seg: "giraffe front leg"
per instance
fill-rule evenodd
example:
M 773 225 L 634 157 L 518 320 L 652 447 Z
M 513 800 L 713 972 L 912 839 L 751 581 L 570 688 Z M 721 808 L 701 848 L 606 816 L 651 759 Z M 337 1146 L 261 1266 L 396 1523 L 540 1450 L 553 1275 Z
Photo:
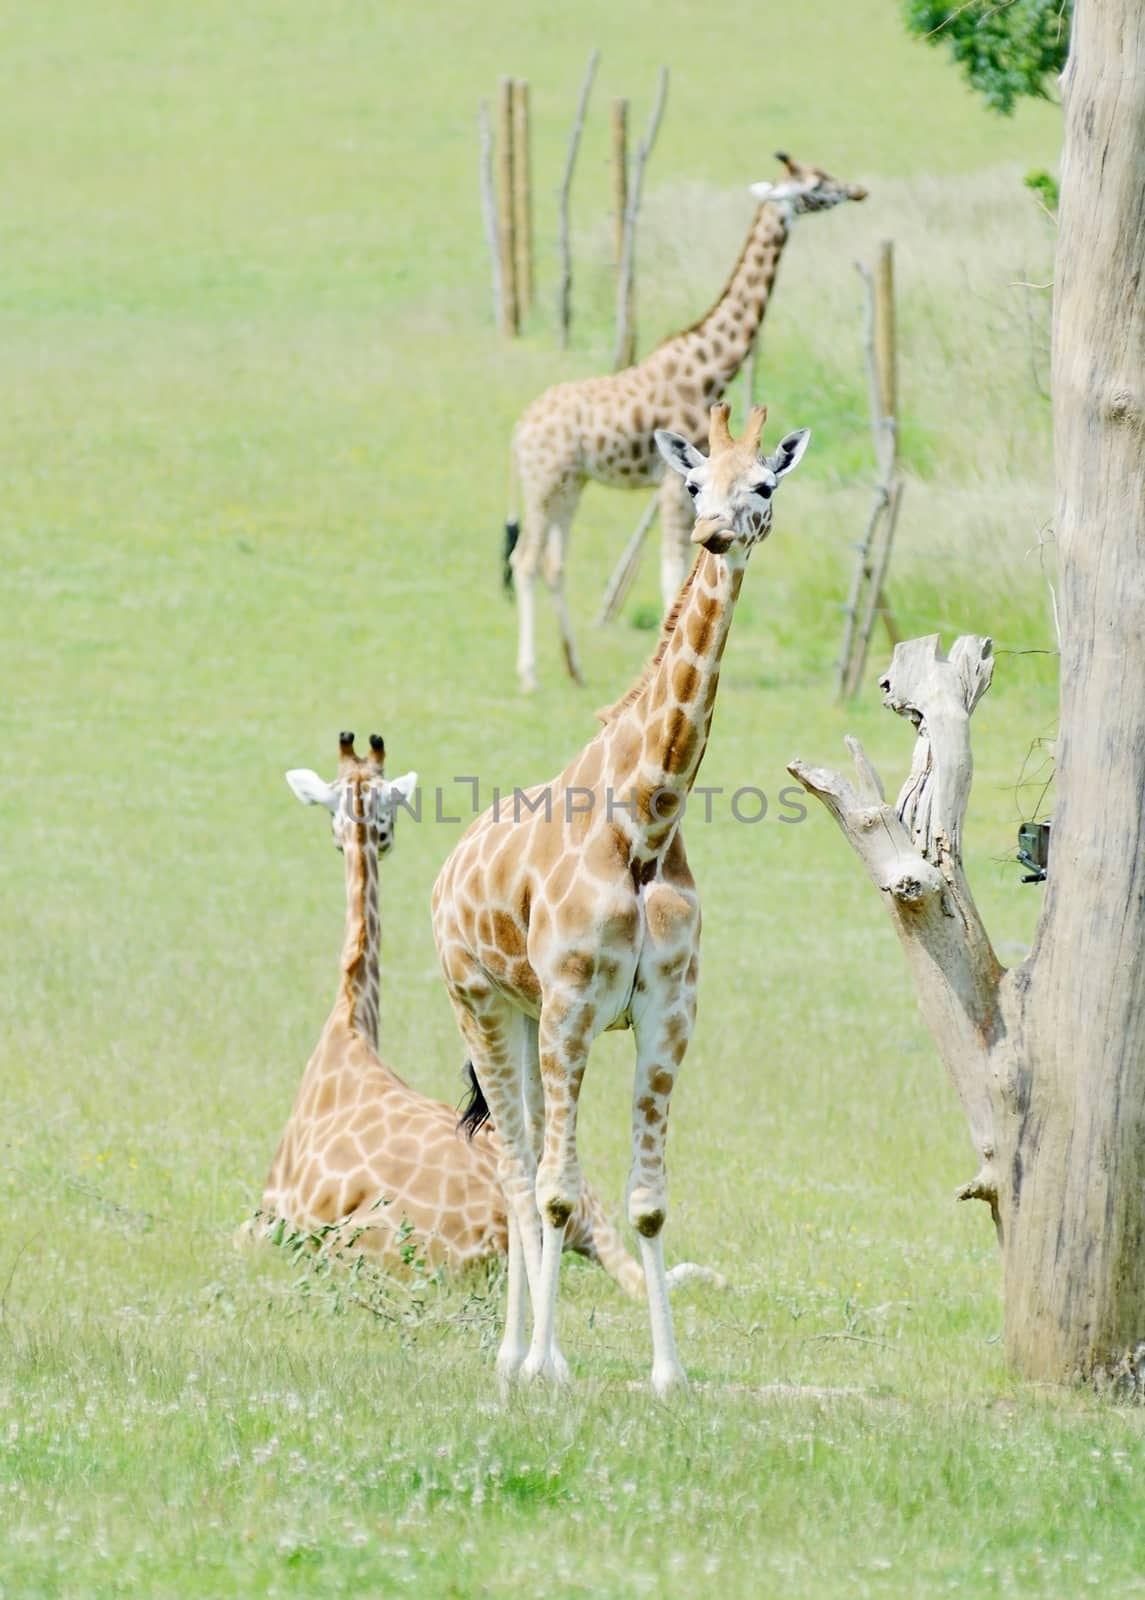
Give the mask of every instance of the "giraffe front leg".
M 638 1235 L 649 1310 L 653 1356 L 651 1380 L 654 1391 L 661 1398 L 688 1384 L 677 1353 L 663 1250 L 662 1231 L 667 1212 L 667 1189 L 664 1157 L 669 1099 L 674 1081 L 673 1071 L 664 1065 L 663 1035 L 652 1041 L 638 1041 L 638 1059 L 634 1093 L 633 1130 L 633 1158 L 627 1186 L 627 1207 L 629 1218 Z
M 515 585 L 518 613 L 518 639 L 517 672 L 522 692 L 531 693 L 537 688 L 535 653 L 535 594 L 536 572 L 534 560 L 523 559 L 515 565 Z
M 685 1053 L 695 1017 L 695 985 L 686 981 L 651 1000 L 635 1024 L 637 1056 L 633 1101 L 632 1160 L 627 1187 L 627 1208 L 630 1221 L 638 1234 L 649 1309 L 653 1352 L 652 1387 L 661 1399 L 688 1384 L 677 1353 L 663 1250 L 662 1231 L 667 1213 L 667 1187 L 665 1153 L 670 1098 L 678 1069 Z M 695 964 L 689 961 L 688 972 L 694 977 Z

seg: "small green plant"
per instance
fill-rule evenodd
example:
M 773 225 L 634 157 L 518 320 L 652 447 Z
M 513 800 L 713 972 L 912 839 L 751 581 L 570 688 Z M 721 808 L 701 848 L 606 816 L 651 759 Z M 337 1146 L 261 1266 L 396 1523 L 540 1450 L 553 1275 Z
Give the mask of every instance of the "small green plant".
M 1033 192 L 1040 200 L 1046 211 L 1056 218 L 1059 202 L 1059 181 L 1046 169 L 1034 169 L 1027 173 L 1023 181 L 1025 187 Z
M 655 605 L 650 603 L 641 603 L 634 607 L 630 615 L 630 624 L 636 631 L 651 631 L 657 628 L 661 619 L 661 609 Z
M 495 1340 L 499 1311 L 501 1273 L 496 1267 L 472 1274 L 460 1306 L 455 1295 L 446 1310 L 442 1295 L 446 1282 L 444 1265 L 430 1263 L 425 1242 L 408 1217 L 403 1216 L 394 1234 L 394 1250 L 401 1263 L 401 1273 L 386 1272 L 356 1246 L 372 1224 L 336 1222 L 312 1228 L 297 1227 L 282 1218 L 264 1219 L 266 1241 L 283 1252 L 297 1273 L 290 1288 L 308 1308 L 333 1316 L 342 1316 L 355 1308 L 364 1310 L 398 1332 L 403 1343 L 412 1343 L 417 1331 L 432 1320 L 477 1329 L 482 1347 L 491 1347 Z M 376 1210 L 391 1203 L 382 1195 L 370 1210 Z

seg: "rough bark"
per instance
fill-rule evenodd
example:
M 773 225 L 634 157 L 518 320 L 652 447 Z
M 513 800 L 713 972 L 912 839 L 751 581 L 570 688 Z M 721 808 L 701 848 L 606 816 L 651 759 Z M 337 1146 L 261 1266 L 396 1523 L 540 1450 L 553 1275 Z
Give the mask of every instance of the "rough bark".
M 1145 219 L 1145 10 L 1128 0 L 1079 0 L 1063 90 L 1066 124 L 1054 306 L 1053 393 L 1060 570 L 1061 713 L 1053 839 L 1046 893 L 1033 951 L 1014 972 L 1000 971 L 961 868 L 961 834 L 971 775 L 968 716 L 990 679 L 988 640 L 961 639 L 944 662 L 933 638 L 899 646 L 883 687 L 889 705 L 912 720 L 919 732 L 912 771 L 895 807 L 886 806 L 877 776 L 852 740 L 860 786 L 797 762 L 790 769 L 834 814 L 887 902 L 910 962 L 922 1009 L 961 1096 L 982 1165 L 961 1194 L 989 1201 L 998 1226 L 1004 1267 L 1006 1349 L 1017 1370 L 1033 1378 L 1109 1380 L 1139 1396 L 1145 1385 Z
M 1024 1370 L 1047 1377 L 1109 1365 L 1145 1334 L 1145 491 L 1145 10 L 1132 0 L 1079 0 L 1063 90 L 1066 124 L 1055 282 L 1052 392 L 1058 493 L 1056 527 L 1060 561 L 1061 703 L 1052 865 L 1024 998 L 1025 1040 L 1015 1090 L 1014 1175 L 1023 1224 L 1006 1258 L 1007 1345 Z

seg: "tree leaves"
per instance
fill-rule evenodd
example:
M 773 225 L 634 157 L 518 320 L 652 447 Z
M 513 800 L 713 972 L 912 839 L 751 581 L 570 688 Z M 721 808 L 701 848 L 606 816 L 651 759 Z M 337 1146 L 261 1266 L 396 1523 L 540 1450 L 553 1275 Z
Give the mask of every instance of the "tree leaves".
M 905 0 L 906 27 L 932 44 L 947 46 L 972 85 L 998 113 L 1010 116 L 1019 97 L 1052 98 L 1051 79 L 1061 72 L 1068 53 L 1073 0 L 1002 0 L 1001 4 L 980 0 L 952 6 L 948 0 Z

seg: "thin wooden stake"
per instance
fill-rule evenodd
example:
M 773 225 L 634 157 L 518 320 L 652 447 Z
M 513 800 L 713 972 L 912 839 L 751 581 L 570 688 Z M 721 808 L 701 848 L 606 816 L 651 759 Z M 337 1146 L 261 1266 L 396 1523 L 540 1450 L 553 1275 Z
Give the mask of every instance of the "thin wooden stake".
M 498 199 L 499 207 L 499 236 L 502 284 L 502 331 L 509 337 L 516 336 L 519 327 L 514 234 L 514 213 L 513 86 L 511 78 L 503 77 L 500 82 L 499 105 L 499 157 L 500 179 Z
M 561 276 L 559 298 L 560 342 L 562 349 L 568 346 L 571 318 L 572 262 L 569 218 L 569 208 L 572 180 L 591 89 L 599 60 L 600 51 L 594 49 L 590 55 L 580 92 L 573 126 L 566 154 L 566 161 L 559 194 L 559 244 L 561 263 Z
M 855 263 L 867 291 L 864 342 L 867 359 L 872 429 L 878 476 L 871 507 L 860 544 L 845 609 L 843 641 L 837 666 L 836 690 L 839 700 L 854 694 L 861 684 L 876 616 L 881 614 L 892 644 L 898 643 L 899 629 L 885 595 L 885 583 L 903 486 L 897 467 L 897 415 L 892 408 L 897 399 L 897 384 L 893 294 L 893 247 L 890 241 L 883 241 L 874 273 L 862 263 Z
M 630 537 L 607 585 L 594 624 L 600 626 L 614 619 L 626 599 L 638 572 L 644 543 L 656 515 L 659 503 L 658 489 L 651 497 L 634 532 Z
M 668 69 L 661 66 L 656 96 L 644 138 L 638 146 L 627 196 L 623 244 L 617 294 L 617 331 L 612 363 L 616 369 L 631 364 L 635 356 L 635 234 L 645 167 L 655 141 L 665 105 L 668 86 Z
M 897 419 L 897 371 L 893 255 L 893 241 L 884 240 L 880 243 L 874 276 L 875 288 L 875 310 L 874 325 L 876 365 L 881 414 L 884 419 Z
M 629 102 L 624 97 L 612 100 L 611 112 L 613 192 L 614 198 L 614 264 L 619 272 L 623 257 L 628 188 L 627 123 Z
M 493 168 L 493 138 L 488 103 L 482 100 L 479 110 L 478 122 L 480 150 L 479 172 L 482 214 L 487 244 L 490 254 L 494 320 L 499 329 L 504 327 L 503 293 L 495 184 Z
M 513 85 L 513 168 L 514 188 L 513 203 L 516 277 L 519 317 L 523 320 L 531 310 L 533 297 L 533 259 L 529 87 L 526 80 L 516 80 Z

